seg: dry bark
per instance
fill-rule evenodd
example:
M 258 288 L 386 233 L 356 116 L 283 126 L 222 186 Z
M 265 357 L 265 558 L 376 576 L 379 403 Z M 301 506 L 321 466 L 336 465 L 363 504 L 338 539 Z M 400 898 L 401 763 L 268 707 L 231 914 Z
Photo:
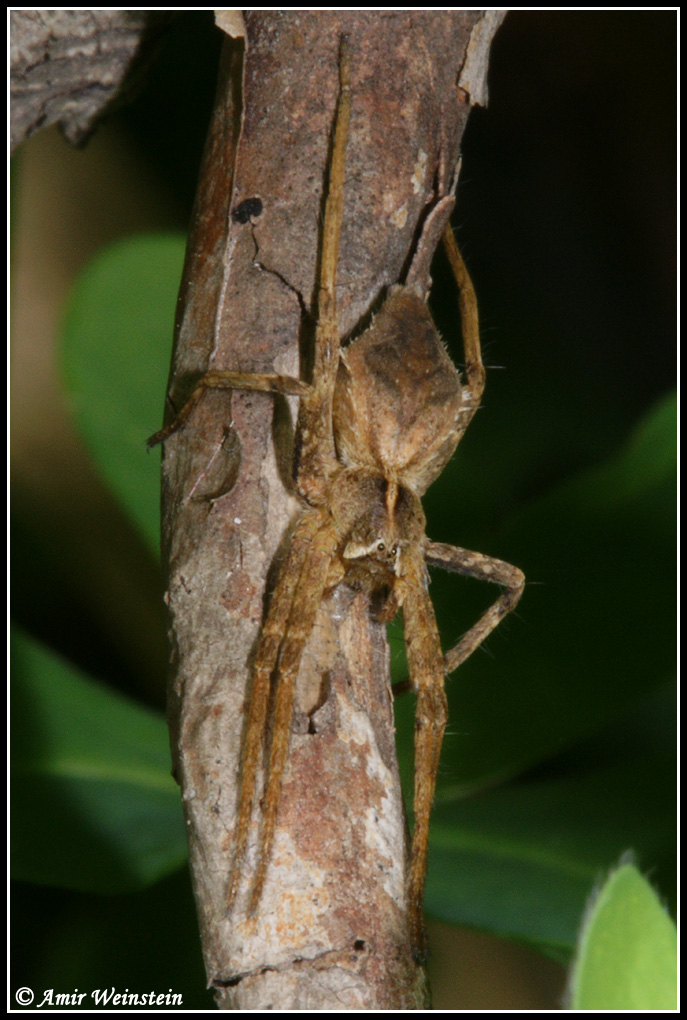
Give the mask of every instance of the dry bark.
M 274 566 L 298 507 L 289 483 L 294 407 L 281 399 L 257 393 L 206 393 L 188 425 L 167 442 L 163 462 L 163 541 L 172 654 L 169 711 L 176 776 L 181 784 L 208 984 L 216 988 L 218 1005 L 228 1009 L 418 1009 L 428 1001 L 425 977 L 408 946 L 404 903 L 407 839 L 395 751 L 387 649 L 383 627 L 372 621 L 364 597 L 340 586 L 324 604 L 303 662 L 274 852 L 257 919 L 249 921 L 239 908 L 228 918 L 225 904 L 231 864 L 240 757 L 252 662 Z M 427 215 L 454 188 L 460 141 L 471 101 L 482 101 L 488 46 L 502 16 L 494 12 L 261 11 L 245 14 L 246 40 L 226 41 L 181 290 L 170 387 L 170 408 L 180 407 L 196 379 L 210 368 L 299 374 L 299 356 L 312 338 L 312 311 L 329 143 L 338 86 L 338 36 L 348 32 L 353 59 L 351 131 L 346 164 L 345 209 L 339 263 L 339 316 L 343 335 L 353 331 L 408 268 Z
M 67 139 L 73 143 L 84 142 L 104 113 L 122 100 L 139 79 L 155 48 L 155 44 L 173 15 L 160 11 L 72 10 L 13 10 L 10 15 L 11 145 L 13 149 L 38 129 L 58 122 Z

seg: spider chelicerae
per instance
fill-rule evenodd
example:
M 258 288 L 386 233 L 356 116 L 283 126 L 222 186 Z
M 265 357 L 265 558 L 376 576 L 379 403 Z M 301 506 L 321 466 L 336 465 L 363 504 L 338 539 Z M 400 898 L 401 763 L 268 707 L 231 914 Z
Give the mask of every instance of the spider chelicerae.
M 407 882 L 409 933 L 414 948 L 422 946 L 422 909 L 430 815 L 447 712 L 444 679 L 475 650 L 519 600 L 525 583 L 521 570 L 488 556 L 428 540 L 420 498 L 445 467 L 480 404 L 485 378 L 480 349 L 476 296 L 450 227 L 444 228 L 443 241 L 459 289 L 465 365 L 463 382 L 439 339 L 412 264 L 404 285 L 393 287 L 369 328 L 346 346 L 341 348 L 336 303 L 337 264 L 343 209 L 344 165 L 351 105 L 349 42 L 344 36 L 340 49 L 340 88 L 334 127 L 319 273 L 314 363 L 311 383 L 292 377 L 216 371 L 205 374 L 174 421 L 151 438 L 148 445 L 160 443 L 184 424 L 207 388 L 230 388 L 299 395 L 293 481 L 303 505 L 273 591 L 254 662 L 252 691 L 243 753 L 235 852 L 227 899 L 229 910 L 235 902 L 244 866 L 267 725 L 272 679 L 276 684 L 258 862 L 249 901 L 249 913 L 254 913 L 260 900 L 274 838 L 284 769 L 287 761 L 296 681 L 303 653 L 323 597 L 342 581 L 367 590 L 375 598 L 380 618 L 389 621 L 402 610 L 410 685 L 416 693 L 414 821 Z M 495 583 L 505 588 L 498 599 L 452 649 L 444 656 L 427 585 L 427 564 Z

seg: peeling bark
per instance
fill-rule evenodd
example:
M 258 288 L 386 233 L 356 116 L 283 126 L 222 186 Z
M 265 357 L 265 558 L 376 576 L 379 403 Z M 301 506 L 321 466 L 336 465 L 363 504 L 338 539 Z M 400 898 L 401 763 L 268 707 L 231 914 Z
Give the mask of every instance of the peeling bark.
M 172 18 L 172 14 L 158 11 L 74 10 L 23 10 L 10 11 L 11 145 L 13 149 L 40 128 L 58 123 L 67 139 L 74 144 L 83 142 L 105 112 L 121 101 L 139 79 L 155 49 L 157 40 Z
M 226 913 L 245 710 L 250 693 L 250 671 L 271 576 L 298 507 L 289 483 L 294 407 L 285 400 L 256 393 L 206 393 L 189 423 L 166 443 L 163 465 L 163 543 L 172 652 L 169 709 L 175 770 L 182 789 L 207 977 L 225 1009 L 420 1009 L 428 1002 L 424 970 L 411 958 L 405 923 L 406 832 L 395 751 L 385 629 L 372 621 L 364 597 L 340 586 L 323 605 L 300 672 L 296 708 L 273 857 L 257 919 Z M 339 268 L 339 315 L 343 336 L 352 331 L 408 269 L 427 215 L 454 188 L 460 141 L 472 96 L 483 86 L 489 39 L 500 22 L 484 12 L 289 11 L 247 12 L 245 41 L 226 41 L 181 290 L 170 387 L 170 416 L 208 368 L 297 374 L 313 335 L 312 309 L 328 150 L 338 86 L 338 36 L 348 32 L 353 60 L 352 111 Z M 469 85 L 459 80 L 471 53 Z

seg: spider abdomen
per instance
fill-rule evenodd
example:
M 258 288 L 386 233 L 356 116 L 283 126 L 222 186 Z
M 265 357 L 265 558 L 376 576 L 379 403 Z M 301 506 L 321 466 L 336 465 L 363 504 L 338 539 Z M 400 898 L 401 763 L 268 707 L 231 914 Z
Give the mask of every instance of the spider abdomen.
M 389 478 L 395 478 L 420 495 L 437 476 L 455 451 L 460 434 L 458 424 L 463 398 L 459 375 L 437 333 L 426 304 L 410 288 L 398 288 L 388 298 L 369 329 L 342 351 L 334 399 L 334 431 L 338 456 L 344 465 L 372 468 Z

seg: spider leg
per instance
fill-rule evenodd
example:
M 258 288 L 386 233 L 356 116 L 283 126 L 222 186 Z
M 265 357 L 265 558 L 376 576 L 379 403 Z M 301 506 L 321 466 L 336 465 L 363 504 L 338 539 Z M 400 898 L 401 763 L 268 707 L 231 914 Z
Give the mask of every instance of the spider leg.
M 453 649 L 443 657 L 433 607 L 428 593 L 424 563 L 420 557 L 412 559 L 403 576 L 402 600 L 406 649 L 411 685 L 417 692 L 415 754 L 414 824 L 408 882 L 408 900 L 412 942 L 419 954 L 423 951 L 422 905 L 426 870 L 430 814 L 435 788 L 442 742 L 447 716 L 447 704 L 444 689 L 444 677 L 457 668 L 516 605 L 524 589 L 525 577 L 518 568 L 487 556 L 444 544 L 428 542 L 425 548 L 426 563 L 502 585 L 507 589 Z M 398 684 L 393 691 L 398 694 L 405 685 Z
M 301 495 L 318 504 L 324 498 L 324 482 L 338 466 L 332 426 L 333 397 L 339 363 L 340 342 L 336 295 L 339 246 L 343 213 L 345 156 L 351 108 L 350 79 L 350 54 L 347 36 L 341 36 L 339 66 L 340 86 L 331 153 L 328 190 L 325 204 L 317 302 L 317 319 L 312 386 L 299 402 L 298 431 L 298 456 L 295 474 L 296 486 Z
M 445 674 L 451 673 L 468 658 L 501 621 L 517 604 L 524 590 L 525 580 L 524 574 L 518 568 L 497 559 L 478 553 L 440 543 L 428 542 L 425 551 L 427 564 L 504 586 L 505 590 L 496 601 L 452 649 L 444 655 Z
M 324 511 L 312 511 L 302 520 L 319 523 L 308 535 L 304 549 L 291 556 L 280 574 L 274 598 L 278 608 L 270 608 L 258 654 L 244 754 L 236 853 L 228 900 L 230 907 L 236 897 L 247 846 L 258 765 L 267 715 L 270 676 L 277 665 L 278 681 L 258 863 L 250 896 L 249 913 L 255 913 L 261 896 L 274 837 L 283 773 L 288 754 L 295 685 L 302 654 L 324 592 L 338 536 Z M 329 479 L 338 467 L 332 427 L 332 402 L 339 360 L 339 333 L 336 300 L 337 265 L 343 208 L 345 153 L 350 115 L 350 55 L 347 37 L 341 36 L 339 60 L 340 85 L 330 163 L 329 183 L 325 207 L 317 302 L 317 322 L 312 386 L 296 381 L 300 397 L 296 440 L 295 481 L 298 492 L 314 506 L 325 504 Z
M 287 760 L 295 684 L 304 646 L 311 632 L 326 584 L 336 540 L 331 522 L 325 525 L 324 511 L 311 510 L 304 515 L 294 534 L 289 554 L 281 570 L 258 649 L 243 757 L 235 856 L 228 897 L 229 909 L 236 899 L 248 844 L 256 783 L 267 718 L 271 674 L 277 666 L 278 681 L 258 864 L 250 896 L 249 913 L 254 913 L 259 902 L 274 837 L 283 772 Z M 295 482 L 300 494 L 316 505 L 325 503 L 327 480 L 338 467 L 332 428 L 332 400 L 339 359 L 339 335 L 336 302 L 337 263 L 342 220 L 345 152 L 350 114 L 350 53 L 346 36 L 340 42 L 340 86 L 331 155 L 329 183 L 325 208 L 317 303 L 317 324 L 312 385 L 288 377 L 211 373 L 202 378 L 177 419 L 152 440 L 163 439 L 183 423 L 208 386 L 265 390 L 269 392 L 295 393 L 300 396 L 297 428 Z
M 408 879 L 408 906 L 411 944 L 418 957 L 424 956 L 424 932 L 422 909 L 426 869 L 430 814 L 433 800 L 442 741 L 447 718 L 447 704 L 444 688 L 444 665 L 439 635 L 433 608 L 427 588 L 427 579 L 422 553 L 412 557 L 403 575 L 403 590 L 402 599 L 406 652 L 411 680 L 417 692 L 415 750 L 414 823 Z
M 310 547 L 322 523 L 320 511 L 306 512 L 295 529 L 287 555 L 281 566 L 258 647 L 253 673 L 253 682 L 242 759 L 242 766 L 234 857 L 227 901 L 228 910 L 232 907 L 238 890 L 249 839 L 251 818 L 255 796 L 255 790 L 266 725 L 271 677 L 276 666 L 283 637 L 294 606 L 304 564 L 308 561 Z
M 310 386 L 302 381 L 292 377 L 215 370 L 208 372 L 198 381 L 189 398 L 171 423 L 151 436 L 147 442 L 148 449 L 162 442 L 184 425 L 207 389 L 228 389 L 247 390 L 303 396 L 310 391 Z
M 254 914 L 258 906 L 272 850 L 284 770 L 288 756 L 296 681 L 305 644 L 310 636 L 327 583 L 333 557 L 340 537 L 331 521 L 327 520 L 324 512 L 314 511 L 310 516 L 317 519 L 320 526 L 312 538 L 290 601 L 290 611 L 279 653 L 278 672 L 278 683 L 263 813 L 263 823 L 258 862 L 250 897 L 248 912 Z
M 207 372 L 197 383 L 189 398 L 171 423 L 151 436 L 147 443 L 149 449 L 162 442 L 184 425 L 207 389 L 238 389 L 300 396 L 298 427 L 301 445 L 296 476 L 297 489 L 306 497 L 313 488 L 317 489 L 317 480 L 337 466 L 331 421 L 333 394 L 339 359 L 339 336 L 336 300 L 337 263 L 343 211 L 343 194 L 345 155 L 350 115 L 350 54 L 347 36 L 342 36 L 340 46 L 340 87 L 331 157 L 329 186 L 325 208 L 317 306 L 318 313 L 312 386 L 294 377 L 215 370 Z
M 466 384 L 470 399 L 466 403 L 466 413 L 461 415 L 460 428 L 464 432 L 479 406 L 485 385 L 485 370 L 482 362 L 479 329 L 478 307 L 474 287 L 460 252 L 450 224 L 446 225 L 443 235 L 443 241 L 450 264 L 459 289 L 459 302 L 464 351 Z

